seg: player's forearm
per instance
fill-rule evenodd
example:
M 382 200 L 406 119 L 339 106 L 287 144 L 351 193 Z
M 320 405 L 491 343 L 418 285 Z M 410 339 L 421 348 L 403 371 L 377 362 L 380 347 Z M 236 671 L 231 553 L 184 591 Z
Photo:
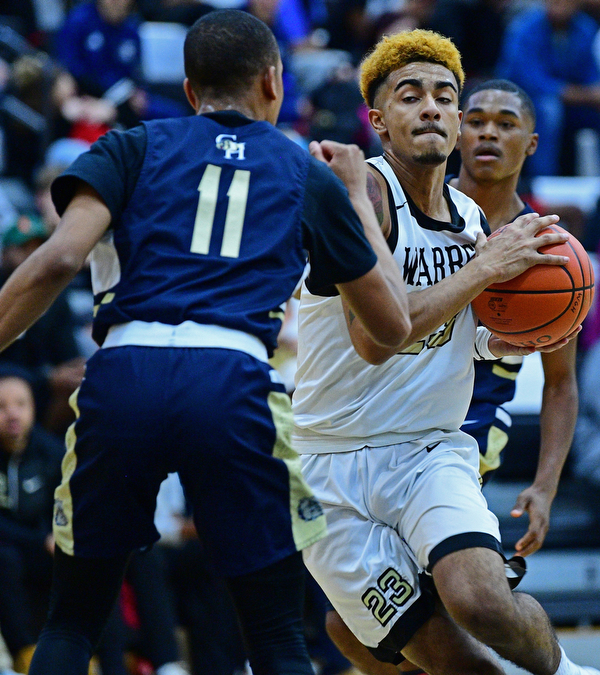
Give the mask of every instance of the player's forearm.
M 453 317 L 483 291 L 491 282 L 493 272 L 474 259 L 455 273 L 436 284 L 421 291 L 416 291 L 409 294 L 409 305 L 412 328 L 411 334 L 407 344 L 411 344 L 429 335 Z
M 79 267 L 73 259 L 59 256 L 44 258 L 44 250 L 45 244 L 20 265 L 0 290 L 0 351 L 6 348 L 43 315 L 59 294 L 74 277 Z
M 364 335 L 366 342 L 372 342 L 375 349 L 382 348 L 394 353 L 405 343 L 410 330 L 408 303 L 406 288 L 400 271 L 381 232 L 371 203 L 365 193 L 361 196 L 351 195 L 351 201 L 361 220 L 367 237 L 378 258 L 377 266 L 360 280 L 360 293 L 350 293 L 353 283 L 345 284 L 340 289 L 343 299 L 349 306 L 352 314 L 359 318 L 361 325 L 360 333 Z M 384 336 L 385 324 L 389 324 L 388 336 Z M 365 283 L 368 278 L 370 283 Z
M 578 396 L 576 383 L 574 378 L 556 386 L 544 386 L 542 408 L 540 416 L 540 427 L 541 437 L 540 452 L 534 484 L 537 488 L 554 496 L 556 492 L 560 478 L 573 438 L 578 409 Z

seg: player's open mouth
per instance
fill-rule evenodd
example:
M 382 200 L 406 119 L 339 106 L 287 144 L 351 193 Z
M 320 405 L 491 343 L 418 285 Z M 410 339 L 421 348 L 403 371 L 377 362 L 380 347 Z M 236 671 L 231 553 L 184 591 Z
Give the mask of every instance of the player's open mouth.
M 501 155 L 500 151 L 494 146 L 481 146 L 476 149 L 474 154 L 477 159 L 483 161 L 490 161 L 499 158 Z
M 443 130 L 433 126 L 413 130 L 412 134 L 416 136 L 419 135 L 430 134 L 434 134 L 439 135 L 446 139 L 447 135 Z

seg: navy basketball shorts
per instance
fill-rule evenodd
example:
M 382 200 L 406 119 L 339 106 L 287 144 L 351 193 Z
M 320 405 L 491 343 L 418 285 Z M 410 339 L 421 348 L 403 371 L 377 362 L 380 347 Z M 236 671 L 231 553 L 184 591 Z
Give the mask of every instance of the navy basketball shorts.
M 65 553 L 85 557 L 110 557 L 153 544 L 160 537 L 154 525 L 155 500 L 161 481 L 171 472 L 178 472 L 191 505 L 199 535 L 219 571 L 226 576 L 236 576 L 258 570 L 312 544 L 326 533 L 323 511 L 302 476 L 298 457 L 291 447 L 292 415 L 288 396 L 271 366 L 243 352 L 223 349 L 124 346 L 99 350 L 88 362 L 84 379 L 71 401 L 77 417 L 68 432 L 62 482 L 55 492 L 54 531 L 57 544 Z

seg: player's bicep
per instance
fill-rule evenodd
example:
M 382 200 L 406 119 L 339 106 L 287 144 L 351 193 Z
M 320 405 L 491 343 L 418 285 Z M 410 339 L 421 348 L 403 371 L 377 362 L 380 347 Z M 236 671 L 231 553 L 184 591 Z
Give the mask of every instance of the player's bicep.
M 56 230 L 48 242 L 56 251 L 72 257 L 81 266 L 91 251 L 107 230 L 111 222 L 111 214 L 109 209 L 95 189 L 81 181 L 79 186 L 64 213 Z
M 382 231 L 383 235 L 387 239 L 391 231 L 390 205 L 387 187 L 383 178 L 371 165 L 367 164 L 367 190 L 369 198 L 374 208 L 377 219 Z

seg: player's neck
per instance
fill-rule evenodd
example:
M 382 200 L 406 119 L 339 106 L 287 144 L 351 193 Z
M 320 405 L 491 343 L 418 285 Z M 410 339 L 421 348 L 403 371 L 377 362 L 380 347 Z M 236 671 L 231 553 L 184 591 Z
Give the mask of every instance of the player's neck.
M 222 100 L 211 99 L 201 101 L 196 111 L 198 115 L 223 111 L 235 111 L 251 119 L 257 119 L 255 112 L 250 105 L 243 101 L 237 100 Z
M 387 151 L 384 155 L 397 177 L 404 191 L 409 194 L 416 206 L 426 215 L 436 220 L 449 221 L 451 216 L 448 205 L 443 195 L 446 162 L 437 166 L 423 165 L 411 162 L 405 162 Z
M 483 211 L 492 231 L 512 221 L 520 212 L 524 208 L 524 204 L 516 192 L 518 176 L 510 177 L 503 181 L 491 182 L 477 182 L 461 167 L 458 178 L 451 181 L 451 185 L 473 199 Z

